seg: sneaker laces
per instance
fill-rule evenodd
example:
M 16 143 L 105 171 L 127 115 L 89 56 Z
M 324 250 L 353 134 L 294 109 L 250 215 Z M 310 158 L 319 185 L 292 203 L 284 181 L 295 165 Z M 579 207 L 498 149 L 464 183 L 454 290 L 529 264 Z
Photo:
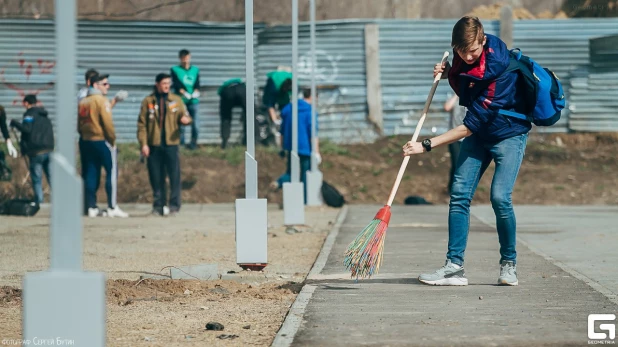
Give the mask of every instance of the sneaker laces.
M 446 260 L 444 266 L 440 268 L 434 272 L 435 274 L 446 273 L 446 270 L 449 268 L 455 269 L 456 268 L 452 265 L 456 265 L 448 260 Z M 449 261 L 451 265 L 450 267 L 449 265 Z
M 513 275 L 515 270 L 515 267 L 513 263 L 509 262 L 506 262 L 501 265 L 501 267 L 500 276 L 503 277 L 507 275 Z

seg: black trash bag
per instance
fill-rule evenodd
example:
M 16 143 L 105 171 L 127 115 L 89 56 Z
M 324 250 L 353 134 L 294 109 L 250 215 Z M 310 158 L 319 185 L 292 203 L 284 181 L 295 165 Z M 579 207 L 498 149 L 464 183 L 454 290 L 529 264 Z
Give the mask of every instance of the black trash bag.
M 341 193 L 333 186 L 324 180 L 321 189 L 322 196 L 324 201 L 328 206 L 338 208 L 342 207 L 345 203 L 345 199 Z
M 0 206 L 0 214 L 5 215 L 19 216 L 23 216 L 30 217 L 36 215 L 40 209 L 39 203 L 28 199 L 13 199 L 7 201 Z

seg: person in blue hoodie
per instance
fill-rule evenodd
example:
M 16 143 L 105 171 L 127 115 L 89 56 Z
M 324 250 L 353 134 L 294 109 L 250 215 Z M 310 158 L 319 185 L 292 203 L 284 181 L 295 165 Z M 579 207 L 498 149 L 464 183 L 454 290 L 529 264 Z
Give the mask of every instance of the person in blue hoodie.
M 311 142 L 312 118 L 312 108 L 311 104 L 312 100 L 311 89 L 303 89 L 303 99 L 298 100 L 298 153 L 300 161 L 300 181 L 305 185 L 305 204 L 306 202 L 306 172 L 311 169 L 311 162 L 312 146 Z M 272 188 L 277 189 L 281 188 L 283 183 L 290 182 L 291 168 L 292 132 L 292 103 L 288 103 L 281 112 L 281 125 L 282 149 L 287 152 L 287 164 L 286 173 L 280 176 L 279 179 L 271 184 Z M 321 157 L 319 153 L 319 141 L 317 138 L 315 152 L 318 164 L 321 164 Z M 316 134 L 318 128 L 317 113 L 316 111 Z
M 493 159 L 495 166 L 495 173 L 492 181 L 490 199 L 495 214 L 498 237 L 500 245 L 500 271 L 498 285 L 518 285 L 516 266 L 516 221 L 511 198 L 513 189 L 523 158 L 531 122 L 501 115 L 497 112 L 502 109 L 523 113 L 521 92 L 517 88 L 518 77 L 517 72 L 505 72 L 509 64 L 509 51 L 505 43 L 493 35 L 485 34 L 481 23 L 477 17 L 463 17 L 455 25 L 452 32 L 453 66 L 437 64 L 434 68 L 434 79 L 441 71 L 460 100 L 460 105 L 466 107 L 467 111 L 462 124 L 439 136 L 419 142 L 408 142 L 403 147 L 404 156 L 429 152 L 435 147 L 450 144 L 464 138 L 456 165 L 455 175 L 450 198 L 448 223 L 449 227 L 449 239 L 445 265 L 433 273 L 420 275 L 419 280 L 423 283 L 434 285 L 467 285 L 468 281 L 463 267 L 470 222 L 470 204 L 480 179 Z

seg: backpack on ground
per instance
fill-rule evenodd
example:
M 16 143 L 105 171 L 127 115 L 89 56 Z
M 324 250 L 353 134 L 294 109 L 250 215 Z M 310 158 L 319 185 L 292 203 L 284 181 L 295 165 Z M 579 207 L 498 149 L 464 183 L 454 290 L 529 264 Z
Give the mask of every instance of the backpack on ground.
M 0 205 L 0 215 L 24 216 L 29 217 L 33 216 L 39 211 L 40 207 L 38 203 L 34 201 L 26 199 L 11 199 Z
M 556 123 L 560 119 L 561 111 L 565 107 L 566 101 L 562 85 L 555 73 L 548 69 L 544 68 L 531 58 L 522 54 L 520 48 L 510 49 L 510 65 L 505 72 L 518 71 L 519 75 L 519 87 L 523 93 L 525 105 L 525 109 L 524 113 L 518 113 L 513 111 L 499 110 L 499 114 L 529 121 L 538 126 L 550 126 Z
M 409 196 L 404 200 L 404 204 L 407 205 L 431 205 L 431 203 L 427 201 L 426 200 L 424 197 L 412 195 L 413 196 Z
M 341 207 L 345 204 L 345 200 L 342 194 L 334 187 L 330 184 L 325 181 L 324 180 L 321 189 L 323 200 L 328 206 L 337 208 Z

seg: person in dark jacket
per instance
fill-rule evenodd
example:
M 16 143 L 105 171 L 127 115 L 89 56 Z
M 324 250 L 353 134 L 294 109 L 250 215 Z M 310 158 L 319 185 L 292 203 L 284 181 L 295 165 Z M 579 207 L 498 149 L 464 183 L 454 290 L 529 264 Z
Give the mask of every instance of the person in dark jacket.
M 137 138 L 141 148 L 142 157 L 147 158 L 147 165 L 149 178 L 153 192 L 153 206 L 152 215 L 166 215 L 168 210 L 170 216 L 174 216 L 179 212 L 181 205 L 181 176 L 179 148 L 180 140 L 180 126 L 191 124 L 192 120 L 188 111 L 180 97 L 170 92 L 171 83 L 171 76 L 162 72 L 155 77 L 155 87 L 153 93 L 145 97 L 141 105 L 137 126 Z M 166 205 L 167 199 L 165 183 L 167 175 L 169 178 L 170 184 L 169 209 Z
M 242 144 L 246 146 L 246 86 L 242 79 L 235 78 L 225 81 L 218 89 L 218 94 L 220 97 L 220 126 L 221 146 L 224 150 L 227 146 L 227 145 L 231 132 L 232 114 L 233 107 L 240 107 L 242 110 L 241 122 L 243 125 Z
M 37 100 L 35 95 L 26 95 L 23 101 L 23 105 L 26 109 L 21 123 L 12 119 L 10 125 L 21 132 L 21 141 L 20 143 L 22 154 L 29 156 L 30 174 L 36 202 L 40 204 L 44 201 L 42 185 L 43 173 L 45 174 L 49 186 L 51 187 L 50 173 L 49 169 L 50 161 L 50 154 L 54 149 L 54 136 L 52 124 L 48 117 L 48 113 L 43 107 L 37 107 Z
M 446 265 L 433 273 L 420 275 L 419 279 L 422 283 L 437 285 L 468 285 L 463 266 L 470 220 L 470 204 L 479 181 L 493 159 L 496 166 L 491 188 L 491 203 L 495 214 L 500 250 L 500 271 L 498 285 L 518 285 L 516 266 L 516 221 L 511 198 L 514 185 L 523 159 L 528 133 L 531 128 L 530 122 L 504 116 L 497 113 L 501 109 L 523 113 L 519 108 L 523 99 L 517 87 L 517 72 L 505 72 L 509 64 L 509 52 L 505 43 L 493 35 L 485 34 L 481 22 L 475 17 L 463 17 L 454 26 L 452 35 L 453 59 L 452 67 L 436 64 L 433 77 L 444 71 L 443 77 L 448 77 L 449 84 L 460 99 L 460 105 L 468 108 L 462 124 L 443 134 L 420 142 L 408 142 L 403 147 L 404 156 L 418 154 L 431 151 L 435 147 L 449 144 L 464 138 L 457 163 L 449 208 L 449 237 Z

